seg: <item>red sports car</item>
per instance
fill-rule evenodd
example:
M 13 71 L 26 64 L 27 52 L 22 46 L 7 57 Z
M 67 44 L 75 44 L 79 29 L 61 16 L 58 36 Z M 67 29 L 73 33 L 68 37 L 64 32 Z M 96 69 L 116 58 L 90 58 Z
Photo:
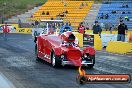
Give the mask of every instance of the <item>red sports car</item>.
M 37 60 L 42 59 L 48 62 L 49 63 L 51 63 L 53 67 L 57 67 L 63 65 L 61 66 L 67 65 L 82 66 L 82 65 L 91 67 L 92 68 L 94 66 L 95 62 L 95 52 L 94 48 L 90 47 L 90 46 L 83 49 L 85 50 L 82 50 L 80 49 L 78 44 L 75 43 L 75 39 L 76 39 L 73 33 L 69 31 L 67 32 L 62 33 L 64 34 L 58 35 L 41 35 L 37 37 L 37 40 L 35 48 L 36 54 L 36 56 Z

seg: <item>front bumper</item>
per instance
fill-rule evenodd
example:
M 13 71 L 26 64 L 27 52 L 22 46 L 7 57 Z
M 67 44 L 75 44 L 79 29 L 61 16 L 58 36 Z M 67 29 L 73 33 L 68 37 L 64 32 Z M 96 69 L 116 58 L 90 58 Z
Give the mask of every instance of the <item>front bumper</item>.
M 94 64 L 92 59 L 92 61 L 89 61 L 83 60 L 81 63 L 82 66 L 86 66 L 92 64 Z M 73 62 L 69 61 L 62 61 L 62 66 L 67 65 L 74 65 Z

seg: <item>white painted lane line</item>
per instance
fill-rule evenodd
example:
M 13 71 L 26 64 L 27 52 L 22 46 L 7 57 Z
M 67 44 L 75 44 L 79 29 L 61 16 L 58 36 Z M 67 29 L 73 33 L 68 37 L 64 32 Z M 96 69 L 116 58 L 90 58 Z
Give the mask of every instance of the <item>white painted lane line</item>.
M 132 57 L 132 56 L 126 56 L 128 57 Z
M 0 75 L 0 80 L 1 84 L 0 82 L 0 88 L 15 88 L 15 86 L 4 76 L 1 72 Z
M 125 55 L 121 55 L 119 56 L 123 56 Z
M 118 54 L 113 54 L 118 56 L 120 55 Z

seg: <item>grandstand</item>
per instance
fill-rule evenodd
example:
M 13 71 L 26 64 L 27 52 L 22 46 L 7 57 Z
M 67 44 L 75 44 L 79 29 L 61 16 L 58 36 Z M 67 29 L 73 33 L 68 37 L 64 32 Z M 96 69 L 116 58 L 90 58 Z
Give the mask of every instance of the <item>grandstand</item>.
M 107 24 L 105 23 L 112 23 L 114 25 L 118 25 L 119 24 L 119 20 L 121 19 L 124 20 L 125 24 L 127 24 L 128 28 L 131 29 L 132 29 L 132 22 L 130 21 L 129 21 L 125 20 L 125 16 L 128 16 L 129 18 L 129 20 L 132 19 L 132 1 L 130 0 L 124 0 L 126 1 L 122 0 L 112 0 L 108 2 L 103 2 L 103 3 L 99 11 L 98 15 L 96 19 L 97 20 L 101 23 Z M 104 19 L 100 18 L 102 14 L 103 12 L 103 15 L 108 14 L 109 15 L 108 19 L 102 18 Z M 128 7 L 123 7 L 123 5 L 128 5 Z M 115 13 L 112 13 L 113 12 Z
M 84 22 L 84 26 L 89 26 L 90 30 L 91 29 L 93 24 L 95 20 L 97 20 L 101 23 L 107 23 L 111 22 L 113 25 L 117 26 L 119 22 L 119 17 L 125 18 L 123 17 L 128 16 L 130 20 L 131 18 L 132 20 L 132 1 L 130 0 L 104 0 L 102 3 L 100 2 L 97 4 L 94 3 L 95 0 L 84 0 L 86 1 L 80 0 L 47 0 L 47 2 L 41 6 L 39 7 L 33 7 L 35 8 L 31 10 L 27 10 L 29 11 L 22 14 L 15 16 L 13 16 L 9 19 L 5 21 L 8 23 L 18 23 L 18 19 L 20 18 L 22 22 L 24 27 L 31 27 L 31 25 L 30 24 L 36 20 L 44 20 L 57 19 L 59 14 L 65 16 L 62 16 L 59 18 L 64 20 L 64 22 L 70 22 L 74 29 L 78 29 L 77 28 L 79 24 L 79 23 Z M 108 19 L 101 19 L 99 18 L 103 12 L 104 14 L 108 13 L 109 17 Z M 125 22 L 128 26 L 129 29 L 132 29 L 132 22 L 130 21 L 125 21 Z M 128 4 L 129 8 L 123 8 L 121 7 L 124 2 Z M 112 14 L 113 9 L 114 10 L 118 12 L 116 14 Z M 49 15 L 46 15 L 47 12 L 49 12 Z M 122 12 L 127 12 L 124 14 L 122 14 Z M 99 1 L 101 0 L 97 0 L 95 1 Z M 83 6 L 81 6 L 82 4 L 83 2 Z M 64 12 L 68 11 L 67 12 L 67 13 Z M 44 14 L 41 13 L 45 12 L 44 13 Z
M 93 3 L 95 2 L 91 1 L 71 1 L 65 0 L 67 1 L 57 0 L 59 1 L 55 0 L 57 1 L 52 0 L 48 0 L 45 4 L 40 7 L 39 10 L 38 10 L 34 13 L 32 18 L 30 19 L 33 20 L 38 20 L 47 19 L 45 20 L 49 19 L 47 20 L 52 19 L 57 19 L 58 15 L 60 16 L 62 14 L 65 16 L 61 16 L 60 19 L 63 19 L 65 23 L 66 22 L 70 22 L 71 23 L 71 27 L 72 26 L 75 28 L 77 28 L 80 23 L 83 22 L 88 13 L 91 8 Z M 47 16 L 47 12 L 49 13 Z M 67 12 L 67 13 L 64 12 L 68 11 Z M 42 14 L 43 13 L 45 14 Z

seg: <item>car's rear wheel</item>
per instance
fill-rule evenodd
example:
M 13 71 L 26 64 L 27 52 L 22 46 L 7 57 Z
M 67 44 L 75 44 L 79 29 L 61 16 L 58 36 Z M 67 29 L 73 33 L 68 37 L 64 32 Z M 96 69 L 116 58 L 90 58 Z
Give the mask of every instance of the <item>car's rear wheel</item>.
M 54 51 L 53 53 L 52 51 L 51 58 L 51 63 L 53 67 L 60 67 L 61 65 L 61 61 L 60 56 L 55 55 Z
M 40 58 L 38 56 L 38 48 L 36 43 L 35 48 L 35 52 L 36 60 L 39 61 L 40 61 Z
M 93 60 L 93 64 L 89 64 L 88 66 L 89 68 L 93 68 L 93 67 L 95 63 L 95 55 L 90 55 L 89 58 Z

